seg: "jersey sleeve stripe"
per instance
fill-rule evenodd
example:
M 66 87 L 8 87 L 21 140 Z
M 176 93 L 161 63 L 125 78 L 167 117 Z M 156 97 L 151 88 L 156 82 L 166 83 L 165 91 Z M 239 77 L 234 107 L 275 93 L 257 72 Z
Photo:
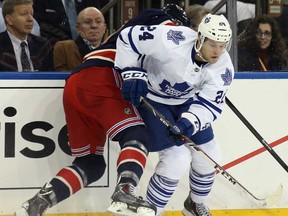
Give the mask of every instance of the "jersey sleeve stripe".
M 128 36 L 129 43 L 133 51 L 140 55 L 140 53 L 137 49 L 133 41 L 132 32 L 134 28 L 135 27 L 131 27 L 129 31 Z
M 200 101 L 194 101 L 192 104 L 198 105 L 203 107 L 207 109 L 209 111 L 210 111 L 213 117 L 213 121 L 217 119 L 217 117 L 214 113 L 207 105 Z
M 214 110 L 220 114 L 222 113 L 222 109 L 221 109 L 210 102 L 204 98 L 198 95 L 197 96 L 198 100 L 210 107 Z

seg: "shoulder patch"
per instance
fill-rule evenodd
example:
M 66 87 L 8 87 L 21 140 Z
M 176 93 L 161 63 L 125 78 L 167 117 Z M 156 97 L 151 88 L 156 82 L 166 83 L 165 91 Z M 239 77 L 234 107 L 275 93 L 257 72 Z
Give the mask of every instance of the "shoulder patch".
M 232 84 L 231 83 L 233 78 L 232 75 L 232 71 L 227 68 L 226 69 L 224 74 L 221 74 L 221 77 L 224 82 L 224 86 Z
M 169 30 L 169 32 L 167 34 L 167 40 L 171 40 L 177 45 L 179 45 L 180 41 L 184 41 L 186 39 L 185 36 L 181 35 L 184 33 L 181 31 L 177 31 Z

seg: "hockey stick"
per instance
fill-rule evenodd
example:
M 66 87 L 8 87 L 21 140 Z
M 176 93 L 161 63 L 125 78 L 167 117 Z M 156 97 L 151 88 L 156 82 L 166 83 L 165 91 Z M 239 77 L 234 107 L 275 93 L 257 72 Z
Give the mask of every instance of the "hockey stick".
M 240 112 L 226 96 L 226 103 L 230 108 L 238 117 L 246 126 L 267 150 L 276 160 L 285 170 L 287 173 L 288 171 L 288 167 L 285 163 L 279 156 L 269 145 L 264 139 L 256 130 L 248 121 Z
M 268 198 L 258 198 L 247 189 L 238 181 L 213 159 L 207 154 L 193 143 L 191 139 L 187 137 L 182 134 L 181 133 L 179 139 L 182 139 L 191 150 L 200 153 L 206 159 L 214 165 L 215 170 L 222 174 L 228 181 L 234 185 L 238 185 L 246 195 L 250 195 L 254 200 L 254 201 L 258 201 L 256 203 L 262 207 L 267 206 L 271 206 L 278 202 L 283 193 L 283 188 L 281 184 L 280 187 L 278 187 L 276 192 Z M 141 97 L 141 104 L 143 104 L 148 110 L 152 112 L 155 117 L 159 118 L 159 119 L 163 124 L 169 128 L 173 127 L 173 125 L 159 112 L 145 99 Z

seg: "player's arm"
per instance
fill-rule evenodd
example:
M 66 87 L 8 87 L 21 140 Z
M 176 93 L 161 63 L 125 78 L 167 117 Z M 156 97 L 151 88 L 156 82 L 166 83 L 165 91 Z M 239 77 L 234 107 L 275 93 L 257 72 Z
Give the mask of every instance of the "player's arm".
M 157 50 L 158 46 L 161 50 L 162 40 L 162 31 L 160 26 L 134 26 L 132 27 L 128 27 L 121 31 L 117 40 L 115 62 L 115 67 L 121 69 L 128 67 L 139 67 L 143 68 L 142 64 L 145 59 L 145 56 L 150 55 L 148 56 L 152 56 L 162 53 Z
M 122 95 L 124 99 L 132 103 L 133 105 L 138 106 L 140 105 L 140 98 L 143 97 L 145 98 L 148 92 L 147 81 L 147 72 L 143 66 L 145 61 L 147 57 L 152 58 L 158 55 L 159 49 L 161 50 L 161 46 L 162 42 L 160 41 L 162 33 L 161 30 L 157 30 L 158 26 L 134 26 L 122 30 L 117 40 L 116 48 L 115 66 L 116 70 L 120 72 L 123 79 L 122 90 Z
M 203 130 L 210 126 L 213 121 L 214 121 L 221 115 L 223 107 L 225 103 L 225 96 L 232 82 L 234 75 L 234 69 L 232 63 L 227 58 L 227 64 L 222 65 L 222 68 L 219 68 L 220 71 L 223 71 L 223 73 L 216 73 L 215 77 L 210 78 L 201 88 L 201 90 L 196 94 L 194 99 L 188 111 L 181 114 L 181 116 L 172 129 L 173 134 L 181 133 L 187 136 L 191 136 L 195 134 L 199 131 Z
M 223 108 L 225 103 L 225 97 L 228 90 L 233 80 L 234 76 L 234 69 L 229 57 L 226 64 L 222 65 L 219 69 L 222 73 L 215 73 L 215 76 L 205 83 L 199 92 L 196 96 L 195 99 L 191 105 L 189 111 L 190 112 L 197 116 L 199 123 L 199 130 L 202 130 L 210 126 L 210 124 L 218 118 L 222 113 Z
M 227 91 L 222 89 L 216 93 L 214 99 L 202 93 L 196 95 L 188 111 L 182 113 L 179 118 L 176 122 L 171 129 L 172 133 L 177 135 L 179 134 L 183 134 L 188 137 L 192 136 L 198 132 L 210 127 L 212 122 L 214 121 L 221 115 L 224 103 L 225 95 Z M 180 140 L 179 145 L 184 144 Z

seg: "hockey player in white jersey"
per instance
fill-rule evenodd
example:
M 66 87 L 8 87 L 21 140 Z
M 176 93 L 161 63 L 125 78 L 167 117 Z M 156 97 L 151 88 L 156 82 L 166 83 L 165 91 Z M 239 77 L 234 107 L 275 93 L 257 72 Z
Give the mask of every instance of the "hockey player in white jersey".
M 150 136 L 148 150 L 159 152 L 159 160 L 154 173 L 149 182 L 147 193 L 147 199 L 157 207 L 157 215 L 160 215 L 175 190 L 179 180 L 190 166 L 189 178 L 190 186 L 190 192 L 184 203 L 183 215 L 188 216 L 210 216 L 211 214 L 205 203 L 213 184 L 215 176 L 215 168 L 200 155 L 194 152 L 191 153 L 182 140 L 176 138 L 180 133 L 188 137 L 218 163 L 222 157 L 219 147 L 214 138 L 211 123 L 217 119 L 221 114 L 225 99 L 225 95 L 234 77 L 234 68 L 227 50 L 230 46 L 232 33 L 229 23 L 223 15 L 215 15 L 209 14 L 204 17 L 199 26 L 198 33 L 186 27 L 176 26 L 136 26 L 124 29 L 118 38 L 115 62 L 115 68 L 120 72 L 123 79 L 122 88 L 122 97 L 137 107 L 145 123 Z M 149 111 L 140 102 L 141 96 L 145 98 L 173 124 L 173 128 L 167 128 Z

